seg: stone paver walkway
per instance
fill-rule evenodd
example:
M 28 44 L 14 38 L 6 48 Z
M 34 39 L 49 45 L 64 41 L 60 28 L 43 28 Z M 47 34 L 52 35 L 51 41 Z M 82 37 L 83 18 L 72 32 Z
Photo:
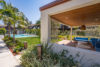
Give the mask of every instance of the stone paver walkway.
M 2 39 L 0 37 L 0 67 L 20 67 L 20 63 L 18 61 L 12 54 L 8 48 L 6 46 Z

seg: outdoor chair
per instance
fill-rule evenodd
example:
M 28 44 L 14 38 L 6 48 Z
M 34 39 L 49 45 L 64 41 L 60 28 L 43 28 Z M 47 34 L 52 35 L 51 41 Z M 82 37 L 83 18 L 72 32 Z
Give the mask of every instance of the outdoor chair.
M 95 47 L 96 51 L 100 52 L 100 39 L 98 39 L 96 44 Z
M 92 44 L 94 48 L 96 44 L 98 39 L 96 38 L 91 38 L 90 41 Z
M 75 37 L 74 40 L 77 41 L 81 41 L 88 42 L 88 38 L 87 38 Z

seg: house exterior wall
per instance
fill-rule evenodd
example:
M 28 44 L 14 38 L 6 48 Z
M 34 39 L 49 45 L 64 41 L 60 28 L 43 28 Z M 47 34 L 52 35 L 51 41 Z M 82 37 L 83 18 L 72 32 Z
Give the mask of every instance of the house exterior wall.
M 41 42 L 45 44 L 49 42 L 51 38 L 50 39 L 51 29 L 51 24 L 50 20 L 51 22 L 49 15 L 44 13 L 41 13 L 41 17 L 42 15 L 41 20 Z
M 66 56 L 71 55 L 76 58 L 73 58 L 78 61 L 79 61 L 79 62 L 81 66 L 82 67 L 93 67 L 93 65 L 96 66 L 97 64 L 100 65 L 100 57 L 99 59 L 100 55 L 100 52 L 93 51 L 80 48 L 71 47 L 62 45 L 54 44 L 53 44 L 52 48 L 54 52 L 59 53 L 64 50 L 67 50 L 68 51 L 68 55 L 67 53 Z M 76 57 L 77 54 L 79 54 L 79 57 Z M 99 66 L 98 65 L 98 67 L 99 67 Z
M 50 35 L 51 31 L 50 33 L 51 29 L 51 25 L 50 27 L 51 24 L 50 21 L 51 23 L 50 19 L 50 15 L 58 14 L 59 13 L 72 10 L 83 7 L 91 5 L 98 3 L 100 3 L 100 0 L 72 0 L 68 2 L 66 2 L 64 3 L 53 7 L 45 10 L 41 11 L 41 41 L 42 43 L 46 43 L 50 41 Z

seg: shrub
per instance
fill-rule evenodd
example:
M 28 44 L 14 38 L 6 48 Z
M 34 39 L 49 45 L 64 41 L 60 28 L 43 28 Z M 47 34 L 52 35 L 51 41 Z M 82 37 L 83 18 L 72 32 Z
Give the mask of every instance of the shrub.
M 69 52 L 65 50 L 64 49 L 61 53 L 57 54 L 59 53 L 54 53 L 51 48 L 51 45 L 50 47 L 46 46 L 43 46 L 42 49 L 42 55 L 41 59 L 42 57 L 41 61 L 39 58 L 38 60 L 38 56 L 37 53 L 38 55 L 37 51 L 37 47 L 34 48 L 32 47 L 25 52 L 22 56 L 21 59 L 22 63 L 21 63 L 23 67 L 56 67 L 54 66 L 59 67 L 75 67 L 73 66 L 77 67 L 78 66 L 78 62 L 74 60 L 74 58 L 70 55 L 71 56 L 67 56 L 65 55 Z
M 23 47 L 20 47 L 19 45 L 17 46 L 13 49 L 14 54 L 15 53 L 19 53 L 18 52 L 22 51 Z
M 16 40 L 16 45 L 19 45 L 20 47 L 24 47 L 24 44 L 18 40 Z
M 7 36 L 6 35 L 3 39 L 5 42 L 9 40 L 13 41 L 13 38 L 11 36 L 10 38 Z
M 4 28 L 0 28 L 0 34 L 1 34 L 5 35 L 6 33 L 6 29 Z
M 5 42 L 7 43 L 5 44 L 9 44 L 11 41 L 11 40 L 9 40 Z
M 13 38 L 10 37 L 10 38 L 7 36 L 5 36 L 3 40 L 4 40 L 8 47 L 12 47 L 16 45 L 13 43 Z
M 40 29 L 25 29 L 25 33 L 31 34 L 35 34 L 39 36 L 40 36 Z
M 83 31 L 77 31 L 77 35 L 84 36 L 85 36 L 85 32 Z
M 58 38 L 61 39 L 66 39 L 66 36 L 60 35 L 58 35 Z
M 11 42 L 7 45 L 10 47 L 15 47 L 16 44 L 12 42 Z
M 18 40 L 15 40 L 15 44 L 13 41 L 13 38 L 10 37 L 10 38 L 7 36 L 5 36 L 3 40 L 4 40 L 8 47 L 13 47 L 13 52 L 16 52 L 17 53 L 23 49 L 24 49 L 24 44 Z
M 11 37 L 10 36 L 9 40 L 13 41 L 13 38 Z
M 35 29 L 30 29 L 30 33 L 33 34 L 35 34 Z
M 67 35 L 67 39 L 70 40 L 70 35 Z M 73 35 L 72 35 L 72 40 L 77 36 Z
M 5 41 L 9 40 L 8 37 L 9 36 L 6 36 L 2 39 Z
M 29 33 L 29 29 L 25 29 L 25 33 Z
M 36 35 L 40 36 L 40 29 L 36 29 Z
M 16 46 L 14 47 L 13 52 L 17 53 L 23 50 L 24 48 L 24 44 L 21 42 L 17 40 L 14 42 L 16 42 Z

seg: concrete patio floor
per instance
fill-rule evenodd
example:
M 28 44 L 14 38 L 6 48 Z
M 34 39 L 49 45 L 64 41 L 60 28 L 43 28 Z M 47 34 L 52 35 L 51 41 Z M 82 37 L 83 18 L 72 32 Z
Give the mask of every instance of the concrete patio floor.
M 76 47 L 84 49 L 92 50 L 95 51 L 95 49 L 90 45 L 93 45 L 89 42 L 76 41 L 64 40 L 60 41 L 58 41 L 57 44 L 62 45 L 62 44 L 66 46 Z
M 20 63 L 18 61 L 12 54 L 8 48 L 6 46 L 2 39 L 0 37 L 0 67 L 20 67 Z

